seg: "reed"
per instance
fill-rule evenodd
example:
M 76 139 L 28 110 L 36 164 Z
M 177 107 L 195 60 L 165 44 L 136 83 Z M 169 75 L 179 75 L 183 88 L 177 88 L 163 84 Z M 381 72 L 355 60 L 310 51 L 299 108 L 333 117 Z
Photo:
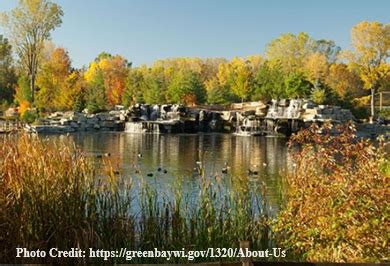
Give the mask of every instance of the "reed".
M 251 187 L 246 177 L 237 177 L 230 186 L 223 185 L 224 180 L 218 177 L 207 177 L 201 168 L 198 194 L 183 193 L 182 185 L 179 181 L 172 189 L 162 192 L 148 185 L 141 179 L 128 182 L 114 170 L 110 161 L 103 161 L 103 167 L 97 168 L 90 158 L 86 157 L 67 136 L 57 140 L 42 138 L 32 135 L 21 134 L 6 136 L 0 140 L 1 216 L 0 227 L 1 257 L 4 262 L 35 263 L 50 262 L 65 262 L 51 258 L 15 259 L 15 247 L 24 247 L 30 250 L 47 250 L 55 246 L 64 251 L 77 247 L 85 251 L 89 248 L 111 250 L 119 249 L 125 247 L 129 250 L 151 250 L 155 248 L 162 250 L 178 250 L 185 249 L 199 250 L 211 247 L 239 247 L 239 240 L 250 240 L 254 249 L 266 249 L 271 242 L 269 238 L 268 217 L 264 186 Z M 74 263 L 103 262 L 103 259 L 83 259 L 66 261 Z M 166 262 L 166 260 L 144 259 L 131 262 Z M 125 262 L 125 259 L 116 259 L 111 262 Z M 214 259 L 206 257 L 207 262 Z

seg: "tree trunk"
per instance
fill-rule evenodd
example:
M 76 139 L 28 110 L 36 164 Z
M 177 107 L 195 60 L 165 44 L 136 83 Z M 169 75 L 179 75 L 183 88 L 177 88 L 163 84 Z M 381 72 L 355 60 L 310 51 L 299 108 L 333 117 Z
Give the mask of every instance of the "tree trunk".
M 372 88 L 371 89 L 371 102 L 370 100 L 371 106 L 371 121 L 373 122 L 375 119 L 375 90 L 376 92 L 375 87 L 374 87 Z
M 32 74 L 30 78 L 30 82 L 31 98 L 31 103 L 34 103 L 35 93 L 35 74 Z

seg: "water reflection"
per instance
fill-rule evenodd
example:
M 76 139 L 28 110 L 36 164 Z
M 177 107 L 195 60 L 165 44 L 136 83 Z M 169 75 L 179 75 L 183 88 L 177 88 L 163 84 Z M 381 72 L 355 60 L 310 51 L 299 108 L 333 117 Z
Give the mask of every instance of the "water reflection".
M 288 160 L 286 139 L 271 137 L 243 137 L 225 134 L 175 135 L 134 134 L 124 133 L 79 133 L 71 136 L 80 147 L 89 155 L 97 154 L 110 153 L 112 160 L 118 163 L 124 174 L 124 178 L 136 177 L 135 166 L 137 166 L 147 181 L 160 188 L 172 185 L 175 181 L 181 178 L 191 184 L 186 189 L 195 189 L 198 181 L 193 172 L 197 161 L 203 161 L 207 176 L 219 176 L 225 179 L 236 178 L 247 174 L 248 169 L 257 170 L 258 176 L 251 178 L 265 183 L 267 187 L 267 198 L 273 208 L 278 209 L 280 202 L 282 177 L 287 168 Z M 227 175 L 221 174 L 225 161 L 230 167 Z M 158 168 L 166 169 L 167 173 L 158 170 Z M 148 178 L 148 173 L 154 175 Z M 96 163 L 101 162 L 97 158 Z M 50 136 L 55 138 L 61 136 Z

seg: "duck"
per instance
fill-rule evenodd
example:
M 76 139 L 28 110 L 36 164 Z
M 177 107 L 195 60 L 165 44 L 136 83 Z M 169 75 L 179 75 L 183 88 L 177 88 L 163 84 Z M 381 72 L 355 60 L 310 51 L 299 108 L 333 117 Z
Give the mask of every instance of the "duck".
M 258 175 L 258 171 L 249 169 L 247 171 L 248 176 L 249 175 Z
M 222 173 L 225 174 L 227 174 L 229 169 L 230 169 L 230 168 L 227 162 L 225 160 L 224 167 L 222 169 Z
M 163 171 L 164 174 L 167 174 L 168 172 L 165 168 Z
M 144 156 L 140 153 L 137 154 L 138 158 L 142 158 Z
M 111 156 L 111 153 L 104 153 L 104 156 L 107 157 Z
M 160 172 L 162 171 L 162 168 L 160 167 L 158 167 L 157 171 Z
M 147 176 L 149 177 L 153 177 L 153 173 L 148 173 Z

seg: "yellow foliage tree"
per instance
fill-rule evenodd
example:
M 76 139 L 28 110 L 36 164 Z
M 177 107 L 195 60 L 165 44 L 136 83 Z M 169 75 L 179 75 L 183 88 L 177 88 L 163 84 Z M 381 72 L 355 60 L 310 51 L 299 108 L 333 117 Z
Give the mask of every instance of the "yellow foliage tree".
M 313 84 L 317 83 L 318 82 L 324 83 L 325 78 L 328 74 L 329 67 L 328 62 L 326 56 L 320 53 L 316 52 L 308 56 L 308 57 L 304 64 L 304 72 L 308 80 L 309 81 Z
M 327 75 L 325 83 L 342 99 L 346 97 L 350 97 L 354 98 L 363 96 L 363 85 L 358 75 L 352 71 L 349 70 L 347 65 L 343 64 L 332 64 L 329 69 L 329 74 Z
M 269 43 L 266 50 L 266 57 L 270 62 L 271 67 L 275 66 L 280 64 L 285 72 L 288 73 L 297 72 L 301 70 L 304 64 L 305 60 L 309 55 L 315 51 L 316 45 L 315 41 L 306 33 L 302 32 L 296 35 L 290 33 L 284 34 Z
M 390 55 L 390 24 L 383 24 L 375 21 L 373 22 L 364 21 L 352 27 L 351 37 L 353 50 L 347 50 L 343 52 L 342 56 L 348 60 L 350 69 L 357 72 L 363 82 L 364 88 L 371 91 L 371 116 L 373 120 L 375 117 L 375 93 L 379 88 L 381 83 L 390 72 L 390 66 L 387 61 Z
M 66 79 L 70 72 L 71 66 L 71 61 L 68 54 L 66 50 L 62 48 L 54 48 L 56 49 L 49 48 L 48 57 L 43 63 L 41 70 L 37 78 L 37 85 L 40 89 L 37 94 L 36 101 L 36 105 L 41 109 L 53 111 L 54 110 L 59 109 L 58 103 L 62 97 L 61 94 L 62 88 L 64 85 Z
M 126 85 L 126 81 L 129 69 L 128 63 L 126 59 L 118 55 L 114 56 L 108 55 L 107 56 L 101 57 L 91 63 L 84 75 L 86 82 L 90 84 L 94 81 L 99 71 L 102 73 L 104 81 L 104 85 L 109 106 L 117 105 L 122 103 L 122 99 L 123 95 Z

